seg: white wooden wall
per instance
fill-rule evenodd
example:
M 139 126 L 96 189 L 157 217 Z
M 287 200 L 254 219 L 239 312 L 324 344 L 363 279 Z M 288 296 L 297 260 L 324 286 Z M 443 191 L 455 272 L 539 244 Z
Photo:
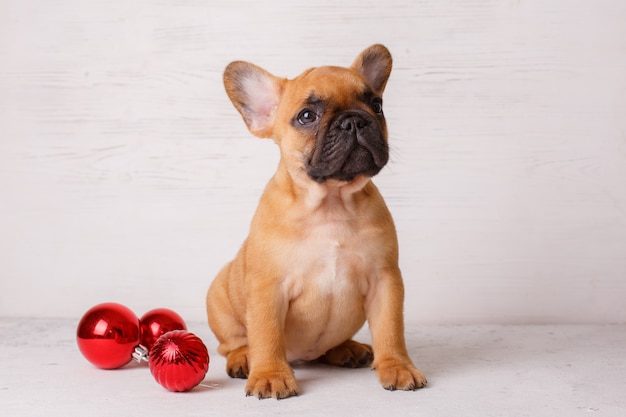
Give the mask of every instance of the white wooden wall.
M 396 61 L 385 99 L 393 161 L 376 179 L 395 217 L 401 244 L 401 263 L 407 288 L 406 315 L 410 323 L 525 322 L 626 322 L 626 3 L 622 0 L 469 0 L 465 1 L 273 0 L 1 0 L 0 13 L 0 316 L 57 316 L 77 318 L 95 303 L 117 300 L 140 314 L 154 307 L 172 307 L 188 320 L 204 320 L 204 293 L 217 270 L 234 255 L 244 237 L 258 197 L 278 158 L 274 143 L 251 138 L 223 91 L 220 72 L 234 58 L 252 61 L 277 74 L 292 77 L 307 67 L 324 64 L 348 65 L 364 47 L 377 41 L 388 45 Z

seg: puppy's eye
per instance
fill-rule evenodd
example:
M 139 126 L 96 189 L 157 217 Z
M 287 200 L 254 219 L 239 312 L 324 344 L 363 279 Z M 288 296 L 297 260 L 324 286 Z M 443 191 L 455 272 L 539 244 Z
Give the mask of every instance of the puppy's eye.
M 383 114 L 382 99 L 378 97 L 374 97 L 371 102 L 371 107 L 373 111 L 377 114 Z
M 318 117 L 316 113 L 309 109 L 304 109 L 297 115 L 297 120 L 300 125 L 306 125 L 312 123 L 316 121 Z

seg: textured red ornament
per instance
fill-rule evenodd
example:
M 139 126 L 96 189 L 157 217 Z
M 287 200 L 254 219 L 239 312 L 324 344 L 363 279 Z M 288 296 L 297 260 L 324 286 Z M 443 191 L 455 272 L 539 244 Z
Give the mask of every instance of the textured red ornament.
M 105 369 L 113 369 L 121 367 L 131 361 L 134 348 L 139 344 L 140 336 L 139 319 L 131 310 L 121 304 L 113 303 L 103 303 L 93 307 L 86 312 L 80 321 L 77 328 L 77 342 L 80 350 L 87 360 L 97 367 Z
M 209 355 L 206 347 L 200 338 L 185 330 L 174 330 L 163 335 L 154 343 L 149 355 L 149 366 L 152 374 L 157 382 L 170 391 L 188 391 L 197 385 L 204 379 L 209 367 Z
M 186 330 L 186 326 L 184 320 L 174 311 L 164 308 L 158 308 L 146 312 L 140 319 L 141 339 L 140 343 L 149 350 L 160 336 L 172 330 Z

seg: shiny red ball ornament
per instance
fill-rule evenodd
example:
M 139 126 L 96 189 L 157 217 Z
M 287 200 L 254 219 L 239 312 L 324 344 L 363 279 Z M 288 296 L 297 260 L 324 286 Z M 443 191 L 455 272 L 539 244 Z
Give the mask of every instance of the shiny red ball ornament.
M 185 330 L 175 330 L 162 335 L 153 345 L 149 355 L 149 364 L 150 370 L 156 381 L 168 390 L 178 392 L 187 391 L 198 385 L 204 379 L 209 367 L 209 355 L 206 347 L 200 338 Z
M 121 304 L 113 303 L 104 303 L 95 306 L 88 310 L 81 319 L 77 328 L 77 341 L 79 349 L 86 359 L 97 367 L 105 369 L 113 369 L 121 367 L 131 361 L 133 351 L 140 341 L 140 325 L 138 317 L 129 309 Z
M 172 310 L 165 308 L 158 308 L 146 312 L 140 319 L 141 339 L 140 343 L 149 351 L 160 336 L 170 331 L 177 330 L 187 330 L 186 325 L 182 317 Z

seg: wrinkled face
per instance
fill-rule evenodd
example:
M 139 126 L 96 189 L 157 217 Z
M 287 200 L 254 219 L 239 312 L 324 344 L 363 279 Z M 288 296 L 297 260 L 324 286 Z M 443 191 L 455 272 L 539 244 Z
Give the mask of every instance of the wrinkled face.
M 286 82 L 276 117 L 276 140 L 282 143 L 281 150 L 294 153 L 282 156 L 291 163 L 300 165 L 296 169 L 305 171 L 309 178 L 319 183 L 331 179 L 350 182 L 360 175 L 375 176 L 387 162 L 389 157 L 386 125 L 382 108 L 382 98 L 372 91 L 365 79 L 360 73 L 352 69 L 339 67 L 318 67 L 305 72 L 293 80 Z

